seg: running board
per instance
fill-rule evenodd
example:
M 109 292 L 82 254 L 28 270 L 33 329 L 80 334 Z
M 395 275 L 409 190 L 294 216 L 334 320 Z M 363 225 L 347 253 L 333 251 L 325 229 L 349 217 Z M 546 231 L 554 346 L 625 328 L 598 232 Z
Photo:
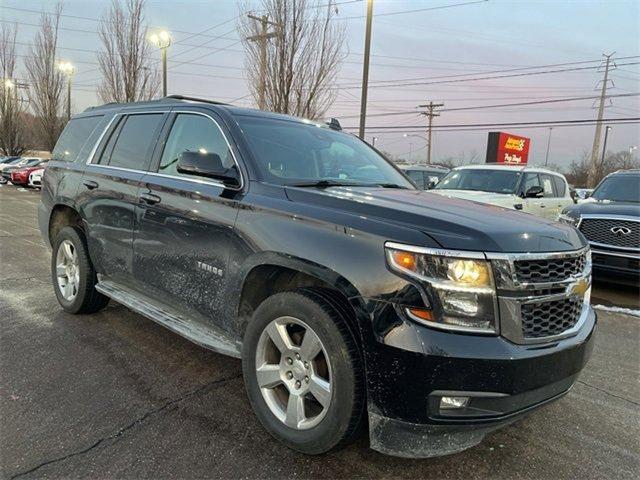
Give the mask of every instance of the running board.
M 240 343 L 234 341 L 223 333 L 191 320 L 170 308 L 130 290 L 102 277 L 95 287 L 97 291 L 109 297 L 119 303 L 167 328 L 193 342 L 205 348 L 240 359 L 241 353 Z

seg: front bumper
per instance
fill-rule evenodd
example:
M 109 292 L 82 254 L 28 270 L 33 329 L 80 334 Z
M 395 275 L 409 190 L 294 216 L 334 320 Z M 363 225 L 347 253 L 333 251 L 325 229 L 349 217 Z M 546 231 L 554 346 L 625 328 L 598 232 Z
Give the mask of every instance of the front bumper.
M 627 283 L 640 284 L 640 253 L 620 251 L 609 249 L 592 247 L 592 256 L 594 275 L 595 280 L 605 279 L 609 281 Z
M 430 457 L 458 452 L 479 443 L 487 433 L 510 423 L 534 409 L 561 397 L 569 391 L 591 354 L 596 320 L 595 312 L 590 307 L 586 320 L 576 335 L 546 345 L 518 345 L 498 336 L 463 335 L 435 330 L 399 319 L 390 303 L 377 309 L 377 315 L 389 315 L 388 319 L 377 323 L 389 325 L 390 317 L 396 314 L 395 326 L 387 329 L 385 335 L 376 340 L 371 351 L 366 351 L 370 446 L 383 453 L 407 457 Z M 462 415 L 440 412 L 439 397 L 446 394 L 472 397 L 468 408 Z

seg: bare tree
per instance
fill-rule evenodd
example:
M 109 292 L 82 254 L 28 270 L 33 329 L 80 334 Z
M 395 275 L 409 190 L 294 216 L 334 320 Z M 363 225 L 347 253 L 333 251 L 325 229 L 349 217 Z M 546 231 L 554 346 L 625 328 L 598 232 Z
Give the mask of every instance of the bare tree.
M 63 75 L 57 67 L 57 51 L 58 29 L 62 8 L 62 4 L 57 4 L 53 14 L 42 14 L 40 30 L 35 36 L 33 44 L 25 61 L 25 65 L 30 83 L 29 97 L 38 121 L 39 136 L 43 147 L 49 150 L 53 149 L 64 125 L 62 117 L 62 95 L 64 83 Z
M 147 40 L 147 28 L 144 24 L 145 0 L 113 0 L 110 9 L 104 18 L 100 28 L 99 34 L 103 47 L 103 52 L 98 55 L 99 67 L 103 77 L 102 83 L 98 89 L 98 94 L 103 102 L 131 102 L 152 99 L 159 91 L 160 79 L 156 69 L 152 66 L 150 46 Z
M 344 56 L 341 50 L 345 37 L 345 28 L 335 22 L 336 8 L 333 0 L 261 0 L 261 10 L 267 18 L 274 35 L 265 35 L 264 23 L 242 15 L 239 27 L 245 50 L 245 62 L 249 86 L 256 101 L 264 90 L 265 109 L 314 119 L 322 117 L 334 100 L 336 91 L 330 87 L 335 80 Z
M 0 28 L 0 78 L 2 82 L 0 96 L 0 150 L 4 154 L 10 156 L 19 156 L 26 150 L 24 131 L 24 124 L 20 120 L 20 116 L 23 111 L 23 100 L 18 93 L 20 85 L 15 77 L 17 56 L 16 51 L 16 44 L 17 26 L 2 24 Z
M 602 178 L 609 174 L 618 170 L 624 170 L 634 168 L 640 168 L 640 160 L 634 158 L 629 150 L 624 150 L 616 152 L 609 152 L 606 154 L 603 162 L 598 162 L 598 167 L 594 178 L 595 184 L 599 183 Z M 570 184 L 580 187 L 588 185 L 589 174 L 591 162 L 591 151 L 584 151 L 578 160 L 571 163 L 567 172 L 566 177 Z

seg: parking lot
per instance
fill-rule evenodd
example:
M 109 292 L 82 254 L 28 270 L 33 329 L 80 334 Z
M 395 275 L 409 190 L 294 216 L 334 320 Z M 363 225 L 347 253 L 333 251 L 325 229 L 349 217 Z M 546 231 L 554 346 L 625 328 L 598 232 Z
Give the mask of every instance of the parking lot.
M 222 478 L 575 478 L 637 478 L 640 462 L 640 318 L 623 311 L 599 310 L 599 324 L 594 355 L 573 390 L 561 400 L 500 431 L 491 434 L 481 444 L 465 452 L 442 458 L 415 460 L 387 457 L 369 449 L 366 437 L 339 452 L 312 458 L 286 449 L 264 431 L 253 414 L 245 395 L 239 361 L 207 351 L 113 302 L 104 310 L 92 316 L 74 316 L 63 312 L 56 302 L 49 276 L 50 252 L 42 243 L 35 218 L 39 192 L 8 186 L 0 186 L 0 408 L 1 424 L 0 469 L 2 478 L 198 478 L 214 476 Z M 595 285 L 592 303 L 609 307 L 640 308 L 637 290 L 609 285 Z

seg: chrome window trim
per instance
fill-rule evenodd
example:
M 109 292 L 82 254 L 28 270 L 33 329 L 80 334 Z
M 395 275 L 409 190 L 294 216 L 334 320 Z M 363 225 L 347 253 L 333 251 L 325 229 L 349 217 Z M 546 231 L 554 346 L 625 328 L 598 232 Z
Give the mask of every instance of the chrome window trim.
M 602 220 L 613 220 L 628 221 L 638 223 L 640 223 L 640 218 L 631 216 L 623 215 L 597 214 L 582 214 L 575 226 L 579 231 L 583 219 Z M 598 247 L 603 247 L 632 252 L 640 252 L 640 247 L 636 248 L 632 247 L 623 247 L 614 245 L 591 241 L 587 239 L 590 245 Z
M 188 110 L 153 110 L 149 111 L 133 111 L 119 112 L 115 114 L 104 128 L 101 134 L 94 145 L 85 164 L 94 168 L 111 169 L 136 173 L 141 173 L 152 176 L 183 180 L 194 183 L 210 185 L 230 190 L 235 190 L 240 191 L 244 186 L 244 178 L 242 170 L 228 139 L 220 125 L 213 117 L 203 112 Z M 230 187 L 221 182 L 213 180 L 208 180 L 200 178 L 191 178 L 187 176 L 173 175 L 164 174 L 147 170 L 142 170 L 98 164 L 93 162 L 96 153 L 99 146 L 115 121 L 125 115 L 156 114 L 168 114 L 166 113 L 187 114 L 191 114 L 203 116 L 210 119 L 218 129 L 222 135 L 228 147 L 238 171 L 240 178 L 240 185 L 237 187 Z

